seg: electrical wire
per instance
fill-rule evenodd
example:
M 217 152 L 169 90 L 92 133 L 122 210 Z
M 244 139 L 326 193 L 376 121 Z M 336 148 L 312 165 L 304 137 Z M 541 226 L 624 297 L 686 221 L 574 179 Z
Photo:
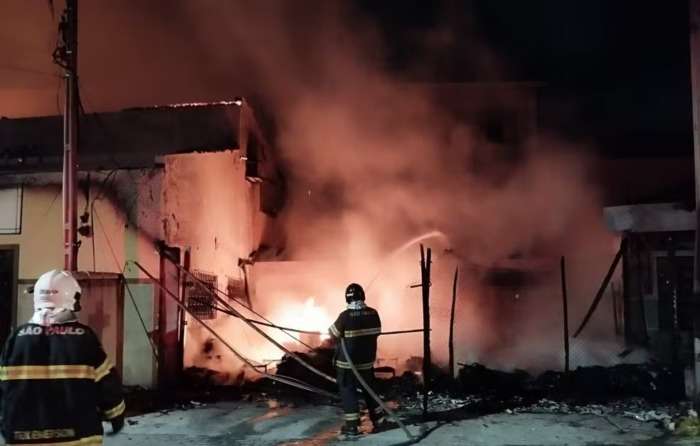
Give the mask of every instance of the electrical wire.
M 353 373 L 360 384 L 367 392 L 380 406 L 401 428 L 410 441 L 415 440 L 415 438 L 394 412 L 388 408 L 377 394 L 373 390 L 363 378 L 356 368 L 347 349 L 345 342 L 344 337 L 340 337 L 339 339 L 342 351 Z
M 301 365 L 313 373 L 333 383 L 336 383 L 336 379 L 316 368 L 308 363 L 297 354 L 288 349 L 258 327 L 252 323 L 223 299 L 216 295 L 212 288 L 188 271 L 183 270 L 192 278 L 207 292 L 217 301 L 230 311 L 232 315 L 238 317 L 251 328 L 262 336 L 271 343 L 294 359 Z M 136 266 L 140 267 L 139 262 L 133 262 Z
M 260 370 L 247 358 L 240 353 L 199 317 L 192 312 L 169 290 L 160 284 L 153 275 L 148 272 L 145 268 L 135 261 L 129 261 L 127 262 L 133 264 L 155 283 L 168 296 L 185 312 L 198 322 L 237 357 L 256 372 L 274 381 L 280 382 L 298 388 L 322 395 L 337 400 L 338 396 L 332 393 L 301 382 L 293 378 L 270 374 Z
M 96 250 L 95 246 L 96 244 L 94 230 L 94 222 L 95 206 L 96 202 L 102 198 L 107 182 L 113 174 L 117 172 L 117 169 L 112 169 L 103 180 L 100 186 L 99 192 L 91 202 L 89 206 L 90 212 L 91 225 L 93 229 L 92 243 L 93 271 L 97 270 L 96 269 Z
M 326 333 L 315 331 L 311 331 L 296 329 L 288 327 L 279 326 L 272 323 L 269 323 L 252 319 L 247 319 L 248 322 L 258 325 L 281 330 L 285 330 L 302 334 L 317 335 L 326 335 Z M 425 331 L 424 329 L 411 329 L 409 330 L 402 330 L 383 332 L 379 333 L 379 336 L 387 335 L 391 335 L 415 333 L 421 333 Z M 213 305 L 209 305 L 211 308 L 234 317 L 239 317 L 223 308 Z
M 141 323 L 142 327 L 151 347 L 154 358 L 158 361 L 158 356 L 157 349 L 149 332 L 145 324 L 145 322 L 137 305 L 135 299 L 127 281 L 125 279 L 124 284 L 126 288 L 139 319 Z M 95 215 L 104 235 L 105 239 L 116 265 L 117 270 L 119 270 L 119 261 L 110 240 L 99 216 L 96 213 Z M 126 267 L 126 262 L 122 270 L 122 276 L 123 278 Z
M 154 358 L 158 363 L 159 356 L 157 348 L 153 341 L 152 337 L 147 328 L 143 317 L 139 309 L 133 294 L 127 280 L 124 276 L 126 269 L 127 265 L 126 261 L 122 270 L 122 277 L 124 277 L 124 285 L 126 289 L 135 310 L 137 314 L 138 318 L 151 347 Z
M 225 306 L 225 310 L 213 305 L 210 306 L 213 308 L 240 319 L 245 323 L 278 348 L 287 354 L 303 366 L 317 375 L 322 377 L 331 382 L 337 383 L 337 380 L 309 364 L 296 354 L 279 343 L 258 327 L 254 325 L 255 321 L 246 318 L 225 301 L 216 295 L 208 285 L 188 271 L 183 270 L 194 279 L 197 280 L 199 285 L 206 291 L 217 301 Z M 281 330 L 283 328 L 270 323 L 264 325 L 267 325 Z M 411 332 L 420 331 L 424 330 L 411 330 Z M 133 263 L 140 267 L 138 262 Z
M 122 277 L 129 263 L 133 264 L 147 276 L 184 311 L 198 322 L 243 362 L 256 372 L 274 381 L 334 399 L 338 399 L 337 395 L 305 383 L 294 378 L 280 375 L 273 375 L 262 371 L 250 360 L 240 353 L 200 318 L 189 310 L 171 291 L 166 288 L 152 275 L 136 261 L 127 260 L 122 269 Z M 272 338 L 237 311 L 223 299 L 218 296 L 198 278 L 183 268 L 183 271 L 195 280 L 205 290 L 209 292 L 214 299 L 225 306 L 232 315 L 239 318 L 270 342 L 289 355 L 299 363 L 314 373 L 336 384 L 335 379 L 307 363 L 295 353 L 287 349 Z M 401 421 L 383 402 L 360 375 L 350 358 L 343 338 L 340 338 L 341 347 L 358 381 L 389 416 L 396 421 L 410 440 L 415 439 Z M 153 351 L 154 357 L 158 359 L 157 350 L 143 320 L 128 283 L 124 281 L 125 285 Z M 118 267 L 118 259 L 104 227 L 99 216 L 94 214 L 102 230 L 113 257 Z M 215 291 L 222 292 L 214 287 Z M 273 327 L 282 330 L 279 326 Z M 179 269 L 181 265 L 176 265 Z
M 268 323 L 273 324 L 273 322 L 268 319 L 264 316 L 236 298 L 230 296 L 226 293 L 220 290 L 216 287 L 212 286 L 211 289 L 215 290 L 216 292 L 225 296 L 232 301 L 236 303 L 244 308 L 254 315 L 258 317 L 264 321 Z M 204 284 L 204 283 L 197 278 L 189 271 L 180 265 L 175 265 L 179 270 L 184 272 L 188 276 L 193 278 L 203 286 L 208 289 Z M 287 331 L 281 330 L 284 333 L 289 337 L 295 341 L 303 345 L 309 349 L 313 348 Z

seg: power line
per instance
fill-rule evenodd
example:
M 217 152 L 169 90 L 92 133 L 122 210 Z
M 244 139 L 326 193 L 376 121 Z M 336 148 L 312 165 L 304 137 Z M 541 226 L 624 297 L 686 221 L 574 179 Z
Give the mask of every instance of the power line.
M 145 322 L 137 305 L 135 299 L 126 279 L 124 278 L 124 284 L 139 319 L 142 327 L 151 347 L 153 355 L 157 363 L 158 360 L 158 354 L 157 349 L 147 328 Z M 119 270 L 119 261 L 115 251 L 99 216 L 100 215 L 96 215 L 98 223 L 102 230 L 106 241 L 115 263 L 117 270 Z M 125 263 L 122 269 L 122 278 L 124 274 L 127 264 Z M 94 232 L 93 237 L 94 239 Z
M 247 358 L 238 351 L 220 335 L 179 300 L 179 298 L 161 284 L 158 280 L 136 261 L 127 261 L 134 265 L 146 275 L 157 286 L 169 297 L 175 302 L 175 304 L 199 323 L 216 338 L 238 358 L 256 372 L 274 381 L 281 382 L 292 386 L 338 400 L 338 396 L 332 393 L 305 383 L 294 378 L 281 375 L 273 375 L 260 370 Z

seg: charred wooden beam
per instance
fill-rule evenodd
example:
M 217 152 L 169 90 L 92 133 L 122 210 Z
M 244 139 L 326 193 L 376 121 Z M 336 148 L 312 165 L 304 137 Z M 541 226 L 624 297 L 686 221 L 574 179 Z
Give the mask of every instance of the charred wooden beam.
M 568 313 L 568 299 L 566 279 L 566 268 L 565 257 L 562 256 L 560 261 L 563 307 L 563 321 L 564 337 L 565 371 L 567 374 L 570 370 L 570 353 L 569 336 Z
M 423 379 L 424 383 L 423 390 L 423 416 L 427 418 L 428 410 L 428 400 L 431 384 L 431 378 L 430 374 L 431 364 L 430 335 L 430 308 L 429 304 L 430 296 L 430 291 L 431 261 L 432 253 L 431 248 L 427 248 L 427 255 L 423 245 L 420 246 L 421 258 L 421 273 L 422 295 L 423 313 L 424 335 Z
M 455 369 L 454 366 L 454 328 L 455 312 L 457 289 L 459 270 L 458 266 L 455 270 L 453 283 L 452 294 L 452 298 L 450 319 L 449 342 L 448 348 L 449 354 L 449 362 L 448 360 L 450 376 L 454 378 Z

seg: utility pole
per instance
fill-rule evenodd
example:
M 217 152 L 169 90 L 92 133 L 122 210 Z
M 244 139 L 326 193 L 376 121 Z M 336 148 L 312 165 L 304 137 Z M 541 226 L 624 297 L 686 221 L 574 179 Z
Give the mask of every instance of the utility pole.
M 66 0 L 66 8 L 62 16 L 59 26 L 60 42 L 53 55 L 54 62 L 64 69 L 65 85 L 65 96 L 63 130 L 63 145 L 64 149 L 62 190 L 63 212 L 64 251 L 64 269 L 71 271 L 77 271 L 78 248 L 77 231 L 77 179 L 79 127 L 78 118 L 79 104 L 78 81 L 78 7 L 77 0 Z
M 694 267 L 694 299 L 693 312 L 694 364 L 694 392 L 693 399 L 697 402 L 700 398 L 700 238 L 697 231 L 700 230 L 700 102 L 700 0 L 689 0 L 690 60 L 691 73 L 693 128 L 694 154 L 695 180 L 695 205 L 696 221 Z

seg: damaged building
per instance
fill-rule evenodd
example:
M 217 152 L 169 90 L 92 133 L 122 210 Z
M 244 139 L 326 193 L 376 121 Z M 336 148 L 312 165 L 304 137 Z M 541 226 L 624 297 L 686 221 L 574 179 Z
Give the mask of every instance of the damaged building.
M 609 228 L 623 234 L 622 296 L 619 296 L 620 330 L 629 346 L 648 349 L 652 359 L 686 372 L 686 394 L 694 394 L 694 383 L 693 372 L 696 365 L 694 357 L 694 300 L 693 283 L 696 219 L 695 212 L 681 203 L 657 203 L 607 207 L 604 212 Z
M 279 349 L 251 331 L 243 321 L 225 315 L 213 294 L 240 302 L 282 326 L 324 333 L 344 304 L 341 295 L 348 282 L 362 282 L 390 331 L 422 328 L 417 247 L 421 242 L 434 248 L 431 310 L 433 359 L 445 365 L 454 268 L 460 267 L 456 314 L 457 362 L 482 362 L 500 369 L 526 368 L 535 371 L 564 368 L 559 259 L 564 254 L 574 259 L 570 312 L 572 325 L 582 317 L 614 253 L 608 242 L 615 239 L 601 224 L 599 202 L 592 200 L 570 211 L 568 223 L 595 227 L 594 234 L 581 245 L 575 229 L 557 221 L 554 230 L 537 226 L 552 204 L 566 205 L 580 185 L 576 184 L 565 194 L 552 193 L 547 175 L 557 168 L 580 170 L 571 160 L 537 160 L 531 166 L 533 147 L 539 143 L 538 83 L 399 84 L 402 96 L 427 98 L 440 112 L 437 141 L 450 144 L 462 163 L 456 167 L 447 156 L 424 171 L 396 172 L 394 166 L 360 165 L 377 176 L 362 179 L 377 190 L 354 198 L 334 159 L 328 172 L 299 169 L 317 160 L 297 155 L 284 175 L 264 130 L 246 101 L 154 107 L 85 115 L 82 119 L 79 194 L 80 271 L 85 294 L 83 320 L 96 329 L 123 374 L 125 384 L 151 387 L 175 384 L 179 371 L 191 366 L 222 372 L 223 383 L 238 380 L 241 362 L 193 318 L 183 314 L 171 297 L 175 297 L 263 369 L 276 366 L 282 355 Z M 1 326 L 3 334 L 30 317 L 31 301 L 26 291 L 43 271 L 58 267 L 62 261 L 60 117 L 0 119 L 0 175 L 3 233 L 0 238 L 6 317 Z M 450 207 L 426 218 L 412 196 L 400 213 L 375 218 L 368 212 L 375 203 L 388 205 L 392 195 L 378 194 L 421 190 L 425 185 L 457 173 L 467 179 L 458 186 L 476 186 L 492 196 L 495 205 L 452 214 L 456 202 L 470 207 L 477 194 L 465 188 L 434 193 Z M 611 306 L 596 313 L 598 329 L 587 331 L 572 366 L 615 363 L 622 344 L 613 323 L 618 323 Z M 422 354 L 420 333 L 382 337 L 378 364 L 397 372 L 412 370 Z M 287 347 L 320 346 L 326 335 L 305 332 L 299 343 L 277 332 L 272 337 Z M 372 227 L 349 226 L 353 212 L 372 222 Z M 531 198 L 534 211 L 510 205 L 523 196 Z M 519 178 L 536 186 L 524 194 L 513 180 Z M 604 358 L 590 353 L 601 339 L 606 342 Z M 518 221 L 523 221 L 524 235 L 509 230 L 510 220 Z M 413 311 L 392 311 L 399 302 Z M 287 194 L 286 180 L 295 185 Z
M 206 296 L 181 274 L 183 266 L 215 288 L 226 289 L 242 299 L 249 299 L 249 259 L 263 247 L 274 248 L 274 240 L 267 239 L 284 202 L 284 180 L 272 149 L 250 105 L 243 98 L 228 102 L 154 107 L 84 115 L 81 119 L 79 193 L 79 275 L 83 289 L 82 321 L 96 330 L 127 384 L 149 388 L 173 383 L 187 359 L 183 346 L 188 332 L 198 327 L 188 323 L 165 290 L 184 300 L 204 318 L 214 317 Z M 5 338 L 13 327 L 29 319 L 32 311 L 31 287 L 41 273 L 63 265 L 61 215 L 62 122 L 59 116 L 0 120 L 0 277 L 2 314 L 0 337 Z M 127 261 L 137 262 L 153 276 L 149 277 Z

